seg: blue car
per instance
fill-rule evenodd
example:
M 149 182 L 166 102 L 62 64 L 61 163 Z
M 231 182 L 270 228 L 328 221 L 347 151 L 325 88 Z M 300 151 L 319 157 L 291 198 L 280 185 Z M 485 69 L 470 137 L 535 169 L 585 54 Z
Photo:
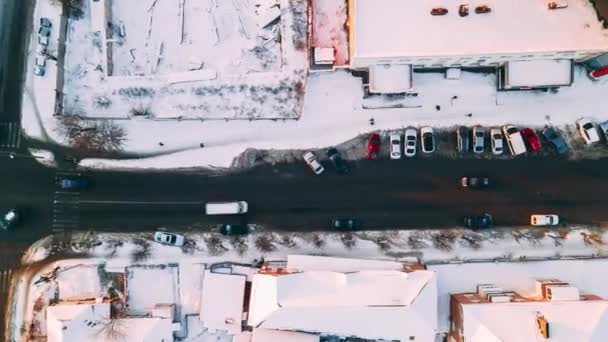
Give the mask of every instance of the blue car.
M 60 185 L 61 189 L 66 190 L 82 190 L 86 189 L 89 185 L 89 183 L 86 179 L 82 178 L 65 178 L 60 181 Z
M 542 132 L 543 137 L 549 142 L 558 154 L 565 154 L 569 149 L 568 145 L 563 137 L 558 131 L 551 127 L 546 127 Z

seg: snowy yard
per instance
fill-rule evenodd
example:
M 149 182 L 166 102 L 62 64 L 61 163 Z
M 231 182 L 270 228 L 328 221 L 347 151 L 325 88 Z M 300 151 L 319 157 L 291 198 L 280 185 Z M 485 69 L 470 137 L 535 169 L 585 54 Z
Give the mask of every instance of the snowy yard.
M 127 306 L 130 314 L 137 315 L 143 315 L 151 311 L 156 304 L 167 304 L 176 303 L 179 297 L 178 294 L 179 289 L 178 276 L 178 267 L 165 265 L 157 266 L 138 266 L 128 267 L 125 271 L 128 285 L 127 290 Z M 146 289 L 144 292 L 140 289 Z

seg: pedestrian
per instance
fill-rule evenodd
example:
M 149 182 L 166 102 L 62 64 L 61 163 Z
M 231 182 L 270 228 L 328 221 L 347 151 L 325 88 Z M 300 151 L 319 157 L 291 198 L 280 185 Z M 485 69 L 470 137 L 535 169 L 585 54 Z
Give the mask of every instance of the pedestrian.
M 372 127 L 375 123 L 375 122 L 374 118 L 370 118 L 369 121 L 369 122 Z
M 204 146 L 204 142 L 203 144 L 202 142 L 198 145 L 202 148 L 204 148 L 205 144 Z
M 464 115 L 469 118 L 472 117 L 472 113 L 469 113 L 467 114 Z
M 11 152 L 9 154 L 9 158 L 12 159 L 16 158 L 15 157 L 15 153 Z
M 435 108 L 438 112 L 439 111 L 441 110 L 441 106 L 440 105 L 436 105 Z
M 453 95 L 450 102 L 451 106 L 454 106 L 455 101 L 458 99 L 458 96 L 454 95 L 454 97 Z
M 158 146 L 164 146 L 164 143 L 162 142 L 157 143 L 160 145 Z

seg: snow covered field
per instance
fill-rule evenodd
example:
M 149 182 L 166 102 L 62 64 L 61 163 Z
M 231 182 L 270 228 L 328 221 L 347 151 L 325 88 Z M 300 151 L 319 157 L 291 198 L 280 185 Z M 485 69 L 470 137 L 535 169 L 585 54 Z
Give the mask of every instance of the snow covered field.
M 428 264 L 429 269 L 437 272 L 440 296 L 439 307 L 440 331 L 446 332 L 448 328 L 448 293 L 473 291 L 478 282 L 492 283 L 529 294 L 532 278 L 556 278 L 570 282 L 584 290 L 608 298 L 603 270 L 606 266 L 608 251 L 603 241 L 608 238 L 605 232 L 574 228 L 561 234 L 534 230 L 514 230 L 524 235 L 512 235 L 511 230 L 491 231 L 476 233 L 461 230 L 362 232 L 350 234 L 316 233 L 303 234 L 258 232 L 243 238 L 228 238 L 212 233 L 186 233 L 187 246 L 181 249 L 148 242 L 152 234 L 75 234 L 72 240 L 72 251 L 59 251 L 72 259 L 51 262 L 34 273 L 25 272 L 16 292 L 12 330 L 14 336 L 32 332 L 32 326 L 41 328 L 36 333 L 45 334 L 44 308 L 52 298 L 68 299 L 97 297 L 104 294 L 121 279 L 120 274 L 125 274 L 126 294 L 130 312 L 137 314 L 149 313 L 156 304 L 177 303 L 181 308 L 178 320 L 188 323 L 189 338 L 201 332 L 204 337 L 197 341 L 231 341 L 226 335 L 210 332 L 196 325 L 199 320 L 192 316 L 199 313 L 203 269 L 214 264 L 232 262 L 250 264 L 262 260 L 286 260 L 287 255 L 300 254 L 401 261 L 417 261 Z M 24 264 L 39 263 L 51 255 L 51 239 L 45 239 L 32 246 L 24 258 Z M 52 281 L 39 281 L 43 275 L 51 276 Z M 592 258 L 598 260 L 574 260 Z M 36 281 L 37 286 L 29 286 Z M 586 240 L 581 233 L 587 234 Z

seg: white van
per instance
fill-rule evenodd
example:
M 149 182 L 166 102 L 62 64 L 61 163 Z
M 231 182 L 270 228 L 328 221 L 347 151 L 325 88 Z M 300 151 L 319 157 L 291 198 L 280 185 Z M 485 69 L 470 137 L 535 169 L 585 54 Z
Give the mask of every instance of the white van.
M 520 132 L 518 128 L 512 125 L 505 125 L 502 129 L 506 141 L 510 151 L 512 155 L 516 156 L 527 152 L 523 139 Z
M 205 204 L 205 210 L 207 215 L 220 215 L 243 214 L 248 211 L 248 206 L 247 202 L 243 201 L 237 201 L 233 202 L 211 202 Z

